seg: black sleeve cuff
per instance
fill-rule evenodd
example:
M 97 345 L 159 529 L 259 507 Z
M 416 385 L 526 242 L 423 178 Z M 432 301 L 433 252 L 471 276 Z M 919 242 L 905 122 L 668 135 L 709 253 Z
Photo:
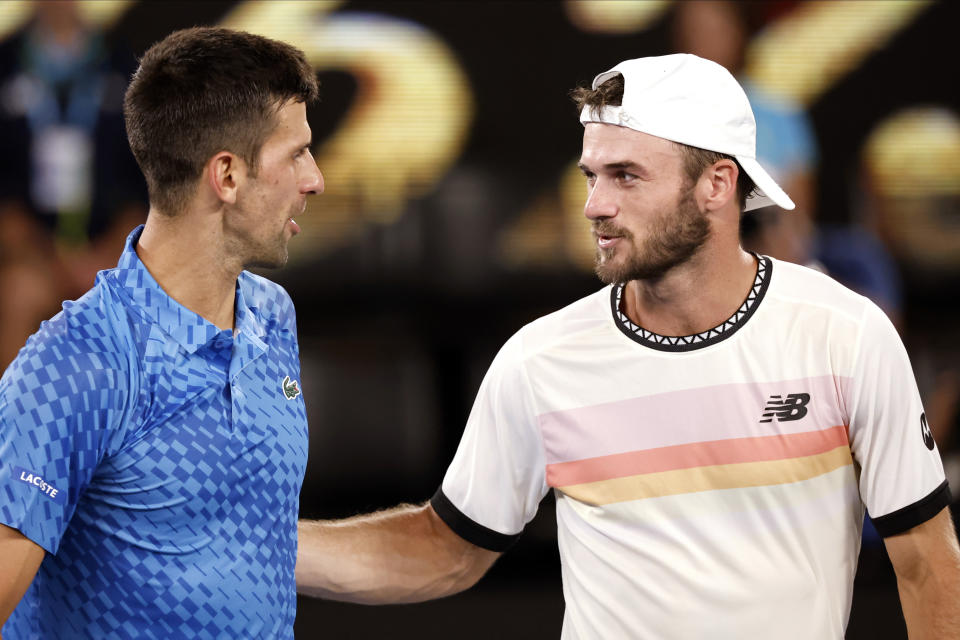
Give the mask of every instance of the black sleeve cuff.
M 876 530 L 883 538 L 902 533 L 930 519 L 952 503 L 952 498 L 947 481 L 945 480 L 936 489 L 924 498 L 915 503 L 883 516 L 872 518 Z
M 520 533 L 513 535 L 502 534 L 475 522 L 459 510 L 444 494 L 441 486 L 431 499 L 430 503 L 437 515 L 457 534 L 464 539 L 473 544 L 491 551 L 503 552 L 510 548 L 520 537 Z

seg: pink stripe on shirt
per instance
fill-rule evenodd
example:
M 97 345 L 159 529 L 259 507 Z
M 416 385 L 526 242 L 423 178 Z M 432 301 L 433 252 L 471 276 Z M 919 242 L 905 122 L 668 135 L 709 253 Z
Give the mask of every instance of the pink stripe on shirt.
M 689 389 L 627 399 L 598 405 L 551 412 L 538 416 L 548 464 L 579 460 L 636 451 L 735 438 L 754 438 L 780 434 L 799 433 L 817 430 L 823 425 L 847 425 L 847 420 L 840 401 L 839 384 L 846 384 L 840 377 L 819 376 L 794 380 L 753 383 L 739 383 Z M 806 415 L 801 419 L 789 421 L 759 422 L 772 395 L 778 394 L 784 398 L 793 393 L 808 393 L 810 397 Z
M 651 473 L 718 465 L 779 460 L 817 455 L 849 444 L 846 426 L 840 425 L 821 430 L 800 433 L 774 435 L 763 437 L 738 438 L 681 445 L 602 456 L 581 460 L 547 465 L 547 483 L 554 488 Z

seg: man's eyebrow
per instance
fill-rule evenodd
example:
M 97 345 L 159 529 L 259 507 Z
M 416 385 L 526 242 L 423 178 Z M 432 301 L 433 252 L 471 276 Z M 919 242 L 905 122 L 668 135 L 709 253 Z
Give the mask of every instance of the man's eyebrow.
M 611 171 L 628 170 L 642 176 L 649 176 L 649 171 L 644 166 L 632 161 L 622 161 L 618 162 L 602 164 L 602 168 L 607 171 Z M 582 162 L 578 162 L 578 168 L 585 174 L 594 171 Z

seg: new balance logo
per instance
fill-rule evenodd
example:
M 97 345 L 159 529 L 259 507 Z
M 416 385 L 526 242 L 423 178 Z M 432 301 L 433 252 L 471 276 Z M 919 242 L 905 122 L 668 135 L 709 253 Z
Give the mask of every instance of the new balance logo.
M 780 394 L 772 395 L 767 403 L 762 417 L 759 423 L 768 423 L 775 419 L 779 422 L 799 420 L 803 418 L 808 412 L 806 406 L 810 401 L 810 395 L 806 393 L 793 393 L 788 395 L 784 400 Z

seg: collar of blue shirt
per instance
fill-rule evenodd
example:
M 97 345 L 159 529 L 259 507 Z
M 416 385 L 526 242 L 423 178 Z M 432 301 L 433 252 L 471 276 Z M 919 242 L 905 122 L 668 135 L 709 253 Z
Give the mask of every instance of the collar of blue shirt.
M 135 248 L 143 229 L 141 224 L 129 234 L 125 248 L 115 269 L 100 273 L 98 278 L 106 277 L 116 283 L 134 308 L 148 321 L 154 324 L 190 354 L 220 337 L 224 332 L 203 317 L 188 309 L 169 296 L 159 285 L 140 260 Z M 236 296 L 235 336 L 239 344 L 247 348 L 241 349 L 242 361 L 255 358 L 266 350 L 263 340 L 266 334 L 264 319 L 248 306 L 243 285 L 245 276 L 250 277 L 245 271 L 237 281 Z M 241 369 L 244 364 L 236 363 Z

